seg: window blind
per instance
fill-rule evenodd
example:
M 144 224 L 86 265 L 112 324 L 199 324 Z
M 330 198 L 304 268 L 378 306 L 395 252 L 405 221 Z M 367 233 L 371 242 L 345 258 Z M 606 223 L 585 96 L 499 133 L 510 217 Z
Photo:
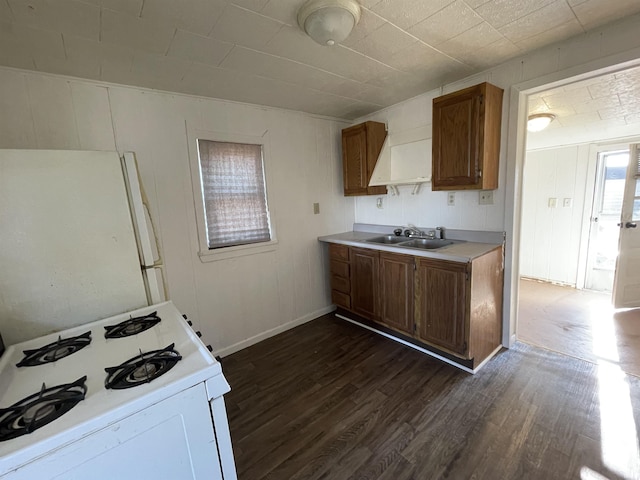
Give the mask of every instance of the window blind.
M 261 145 L 220 142 L 198 139 L 198 146 L 205 211 L 208 247 L 211 249 L 270 241 L 271 237 L 265 182 L 262 149 Z

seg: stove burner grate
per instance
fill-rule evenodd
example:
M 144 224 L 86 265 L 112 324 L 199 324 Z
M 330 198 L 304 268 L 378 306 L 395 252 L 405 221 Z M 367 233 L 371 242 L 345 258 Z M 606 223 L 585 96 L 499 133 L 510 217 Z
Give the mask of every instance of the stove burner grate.
M 20 362 L 15 365 L 18 367 L 43 365 L 47 363 L 54 362 L 60 359 L 68 356 L 78 351 L 91 343 L 91 330 L 81 335 L 64 339 L 59 336 L 57 341 L 37 349 L 29 350 L 24 350 L 25 357 Z
M 109 326 L 105 326 L 105 338 L 121 338 L 135 335 L 149 329 L 161 321 L 161 317 L 157 316 L 157 311 L 150 314 L 143 316 L 131 318 L 115 325 Z
M 172 344 L 163 349 L 143 353 L 130 359 L 118 366 L 105 368 L 105 370 L 108 374 L 105 383 L 105 388 L 110 389 L 122 389 L 131 388 L 151 381 L 169 371 L 182 358 L 180 354 L 174 350 L 174 344 Z
M 0 408 L 0 442 L 28 434 L 62 416 L 85 398 L 87 388 L 85 384 L 87 377 L 83 376 L 74 382 L 47 388 L 43 382 L 41 391 L 25 398 L 7 408 Z

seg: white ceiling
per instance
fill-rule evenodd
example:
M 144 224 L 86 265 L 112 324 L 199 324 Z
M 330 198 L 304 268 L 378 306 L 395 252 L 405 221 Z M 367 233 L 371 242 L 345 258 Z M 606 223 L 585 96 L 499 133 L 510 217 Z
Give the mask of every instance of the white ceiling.
M 280 107 L 350 119 L 364 115 L 484 69 L 531 50 L 582 33 L 603 24 L 640 11 L 639 0 L 360 0 L 364 14 L 345 44 L 330 48 L 317 45 L 298 28 L 295 15 L 303 0 L 0 0 L 0 65 L 75 76 L 85 78 Z
M 529 143 L 535 146 L 547 146 L 594 141 L 640 135 L 640 66 L 622 71 L 568 84 L 564 86 L 528 96 L 528 114 L 549 113 L 556 115 L 556 119 L 543 131 L 529 134 Z

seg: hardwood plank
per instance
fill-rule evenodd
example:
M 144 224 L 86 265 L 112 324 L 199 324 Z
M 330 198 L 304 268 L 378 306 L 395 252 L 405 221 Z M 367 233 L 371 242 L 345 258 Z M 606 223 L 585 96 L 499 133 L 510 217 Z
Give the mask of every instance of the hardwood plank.
M 626 466 L 615 465 L 601 453 L 611 447 L 601 433 L 601 408 L 612 408 L 600 396 L 602 378 L 599 366 L 524 344 L 499 353 L 475 377 L 397 343 L 327 314 L 320 318 L 222 359 L 224 372 L 233 389 L 226 397 L 239 479 L 247 479 L 467 479 L 554 479 L 579 478 L 583 469 L 610 479 L 635 478 L 634 458 Z M 618 399 L 631 404 L 632 418 L 619 419 L 625 425 L 640 424 L 640 379 L 627 375 L 620 378 L 629 389 L 629 398 Z

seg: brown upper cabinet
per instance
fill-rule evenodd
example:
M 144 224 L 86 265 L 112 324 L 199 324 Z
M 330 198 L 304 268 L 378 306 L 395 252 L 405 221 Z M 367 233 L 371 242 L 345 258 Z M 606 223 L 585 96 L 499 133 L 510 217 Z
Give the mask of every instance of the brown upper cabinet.
M 433 99 L 432 190 L 486 190 L 498 188 L 498 168 L 500 148 L 501 121 L 503 90 L 486 82 L 481 84 Z
M 386 186 L 375 186 L 369 187 L 369 182 L 373 173 L 376 163 L 387 135 L 385 124 L 371 121 L 363 123 L 342 130 L 343 169 L 344 191 L 345 196 L 386 194 Z

